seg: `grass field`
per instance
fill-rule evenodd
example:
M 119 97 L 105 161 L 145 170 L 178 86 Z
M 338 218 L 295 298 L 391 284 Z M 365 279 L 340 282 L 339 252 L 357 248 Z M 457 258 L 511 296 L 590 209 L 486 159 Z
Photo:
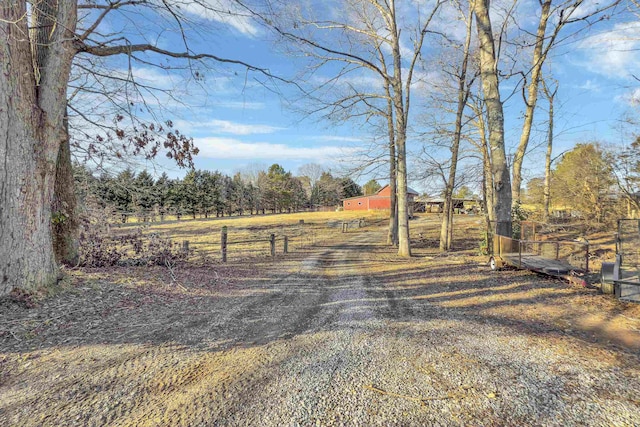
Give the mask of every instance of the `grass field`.
M 108 234 L 112 247 L 117 246 L 133 259 L 135 239 L 124 243 L 119 237 L 139 233 L 138 244 L 146 245 L 156 236 L 172 242 L 174 251 L 182 247 L 184 242 L 188 242 L 190 261 L 221 262 L 221 232 L 226 226 L 227 234 L 227 261 L 236 261 L 271 256 L 271 235 L 275 240 L 275 251 L 278 256 L 285 252 L 285 237 L 288 252 L 297 252 L 315 245 L 340 240 L 346 234 L 358 231 L 365 231 L 372 225 L 386 225 L 388 212 L 341 211 L 337 212 L 309 212 L 232 217 L 171 220 L 161 222 L 114 224 Z M 439 238 L 441 215 L 428 213 L 418 215 L 410 221 L 411 248 L 414 256 L 439 256 Z M 478 215 L 455 215 L 453 251 L 470 256 L 487 256 L 480 247 L 484 239 L 484 218 Z M 584 236 L 589 242 L 591 253 L 598 255 L 592 259 L 591 271 L 599 271 L 601 262 L 610 260 L 616 252 L 612 233 L 601 232 L 586 236 L 576 235 L 577 227 L 563 226 L 554 231 L 551 240 L 569 240 Z M 348 226 L 343 233 L 344 222 Z
M 157 235 L 182 245 L 183 241 L 187 241 L 195 259 L 206 258 L 213 261 L 220 260 L 221 244 L 221 233 L 223 226 L 227 228 L 228 259 L 243 259 L 270 255 L 270 235 L 275 234 L 277 254 L 284 251 L 284 237 L 288 237 L 288 250 L 292 252 L 302 248 L 334 239 L 342 233 L 343 221 L 348 223 L 347 233 L 364 225 L 385 221 L 387 212 L 342 212 L 310 212 L 218 218 L 175 220 L 143 224 L 135 223 L 116 225 L 111 230 L 116 237 L 140 229 L 144 236 Z M 361 224 L 360 219 L 365 219 Z

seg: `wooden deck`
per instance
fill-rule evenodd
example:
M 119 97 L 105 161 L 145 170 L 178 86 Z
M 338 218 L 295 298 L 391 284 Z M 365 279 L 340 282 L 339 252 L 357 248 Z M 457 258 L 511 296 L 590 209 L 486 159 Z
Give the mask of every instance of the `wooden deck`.
M 561 278 L 565 280 L 585 286 L 586 285 L 580 273 L 589 272 L 589 242 L 569 241 L 533 240 L 523 240 L 497 235 L 493 235 L 492 251 L 490 260 L 491 268 L 500 268 L 501 264 Z
M 535 254 L 527 253 L 520 254 L 516 252 L 517 253 L 503 253 L 502 258 L 506 264 L 520 268 L 551 275 L 564 276 L 569 274 L 576 268 L 569 264 L 558 260 L 546 258 Z

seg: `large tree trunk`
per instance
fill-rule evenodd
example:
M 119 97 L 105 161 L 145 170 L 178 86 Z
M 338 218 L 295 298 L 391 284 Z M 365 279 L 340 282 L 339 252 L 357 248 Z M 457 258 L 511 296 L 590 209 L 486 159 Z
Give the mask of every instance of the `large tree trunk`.
M 393 34 L 392 49 L 394 68 L 394 73 L 391 85 L 396 124 L 395 128 L 397 164 L 396 175 L 397 180 L 398 232 L 398 255 L 405 257 L 411 256 L 409 227 L 408 214 L 408 201 L 407 194 L 408 190 L 407 179 L 406 144 L 407 115 L 406 114 L 409 107 L 404 101 L 403 96 L 402 61 L 400 46 L 399 35 L 396 25 L 396 17 L 395 2 L 392 0 L 389 3 L 389 7 L 392 17 L 391 21 L 393 28 L 389 28 Z M 406 91 L 409 91 L 410 81 L 407 85 Z
M 484 210 L 485 218 L 487 225 L 487 231 L 491 230 L 491 225 L 494 221 L 495 208 L 494 210 L 495 201 L 490 150 L 488 144 L 484 105 L 483 101 L 477 100 L 471 107 L 477 118 L 476 123 L 477 130 L 479 137 L 478 149 L 482 155 L 483 173 L 482 185 Z
M 51 230 L 51 206 L 53 197 L 58 150 L 67 137 L 63 125 L 65 114 L 67 85 L 73 54 L 72 43 L 76 20 L 76 1 L 62 0 L 53 6 L 44 2 L 33 3 L 31 13 L 40 24 L 37 28 L 48 34 L 48 43 L 38 44 L 40 50 L 32 52 L 30 39 L 24 36 L 28 33 L 26 1 L 13 1 L 0 7 L 0 36 L 4 41 L 0 51 L 0 118 L 0 159 L 3 163 L 0 192 L 0 295 L 9 293 L 13 288 L 31 289 L 52 284 L 57 280 L 58 273 L 54 255 Z M 56 25 L 52 25 L 40 12 L 40 8 L 51 8 L 45 14 L 55 17 Z M 42 41 L 42 36 L 34 39 Z
M 512 199 L 510 177 L 505 154 L 503 105 L 500 98 L 497 65 L 491 22 L 489 16 L 489 0 L 474 0 L 474 7 L 480 44 L 480 67 L 484 97 L 487 110 L 489 138 L 495 201 L 494 209 L 496 224 L 496 234 L 511 237 L 512 232 L 511 213 L 511 207 Z
M 486 130 L 484 124 L 484 119 L 480 116 L 479 121 L 481 140 L 481 150 L 483 158 L 483 191 L 485 207 L 485 215 L 489 225 L 495 221 L 495 198 L 493 180 L 491 158 L 490 156 L 488 142 L 486 138 Z
M 78 244 L 79 222 L 77 207 L 77 201 L 75 191 L 75 183 L 71 160 L 71 154 L 68 139 L 68 129 L 65 123 L 67 131 L 67 141 L 61 145 L 57 161 L 54 196 L 52 206 L 53 240 L 55 259 L 59 264 L 76 265 L 78 261 Z
M 408 190 L 407 179 L 406 156 L 406 139 L 405 135 L 398 135 L 397 140 L 397 153 L 398 157 L 397 180 L 397 186 L 398 226 L 398 255 L 407 257 L 411 256 L 408 214 L 408 201 L 407 194 Z
M 398 216 L 397 193 L 396 161 L 395 148 L 395 140 L 390 146 L 389 150 L 390 172 L 390 206 L 389 229 L 388 233 L 387 244 L 394 246 L 397 246 L 398 242 Z
M 545 159 L 545 173 L 543 193 L 543 221 L 548 223 L 550 211 L 550 196 L 552 152 L 554 132 L 554 99 L 558 89 L 557 85 L 553 91 L 549 91 L 547 85 L 543 83 L 543 90 L 549 103 L 549 109 L 548 113 L 549 123 L 548 122 L 547 149 Z
M 387 239 L 387 244 L 397 247 L 398 241 L 398 217 L 397 194 L 397 167 L 394 125 L 393 103 L 391 99 L 391 93 L 388 82 L 385 80 L 385 90 L 388 98 L 387 105 L 387 126 L 389 137 L 389 163 L 390 171 L 389 175 L 390 197 L 390 206 L 389 227 Z
M 470 5 L 470 11 L 467 22 L 467 30 L 460 73 L 458 77 L 458 98 L 454 132 L 454 137 L 451 149 L 451 165 L 449 171 L 449 175 L 445 189 L 444 206 L 444 213 L 441 226 L 439 247 L 442 252 L 452 249 L 453 231 L 453 204 L 452 200 L 456 177 L 462 129 L 462 121 L 464 110 L 468 97 L 468 91 L 466 78 L 471 37 L 471 30 L 472 18 Z
M 495 200 L 493 180 L 491 160 L 488 143 L 486 136 L 486 130 L 484 116 L 481 108 L 478 117 L 478 124 L 481 142 L 481 149 L 483 161 L 483 181 L 482 179 L 485 226 L 487 241 L 487 249 L 490 251 L 493 246 L 492 226 L 495 222 Z
M 527 150 L 531 132 L 537 100 L 542 69 L 546 56 L 546 51 L 542 51 L 544 46 L 547 23 L 550 16 L 551 0 L 544 0 L 541 4 L 541 11 L 532 61 L 531 80 L 527 89 L 528 95 L 525 99 L 526 106 L 522 131 L 520 141 L 513 160 L 513 170 L 512 201 L 519 202 L 521 197 L 522 167 L 525 155 Z

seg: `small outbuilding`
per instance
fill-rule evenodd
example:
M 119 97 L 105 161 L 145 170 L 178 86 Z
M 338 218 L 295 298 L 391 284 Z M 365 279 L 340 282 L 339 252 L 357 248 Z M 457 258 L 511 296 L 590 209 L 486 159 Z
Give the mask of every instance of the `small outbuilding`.
M 389 185 L 385 185 L 376 193 L 372 195 L 352 197 L 343 200 L 343 206 L 344 210 L 389 210 L 391 205 L 391 191 Z M 409 215 L 411 215 L 413 210 L 414 199 L 420 194 L 412 189 L 408 187 L 407 196 L 407 202 L 410 209 Z
M 454 213 L 477 213 L 481 211 L 481 204 L 479 200 L 475 198 L 452 198 Z M 442 213 L 444 208 L 444 198 L 418 198 L 416 201 L 416 209 L 417 211 L 433 213 Z

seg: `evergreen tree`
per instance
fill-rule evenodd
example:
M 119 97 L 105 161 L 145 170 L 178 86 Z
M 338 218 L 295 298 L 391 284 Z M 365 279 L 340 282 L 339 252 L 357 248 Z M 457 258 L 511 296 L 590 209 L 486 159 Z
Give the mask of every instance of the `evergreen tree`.
M 334 178 L 330 172 L 323 172 L 317 183 L 317 199 L 322 206 L 337 206 L 340 202 L 342 194 L 342 186 L 340 180 Z
M 152 176 L 145 170 L 144 170 L 138 174 L 133 181 L 132 204 L 134 209 L 138 214 L 139 219 L 145 222 L 147 222 L 155 204 L 156 203 L 154 191 L 154 181 Z
M 551 192 L 554 199 L 564 203 L 566 208 L 578 211 L 582 214 L 584 218 L 599 223 L 604 222 L 608 198 L 615 182 L 611 165 L 607 160 L 598 143 L 589 143 L 587 144 L 577 144 L 575 148 L 564 155 L 554 171 Z
M 168 207 L 169 209 L 170 190 L 172 183 L 167 174 L 164 171 L 155 183 L 154 188 L 154 197 L 158 213 L 160 216 L 160 220 L 163 221 L 167 212 Z
M 115 179 L 108 179 L 104 182 L 107 184 L 107 200 L 114 206 L 116 213 L 120 216 L 122 223 L 126 223 L 134 208 L 132 193 L 134 186 L 135 173 L 130 169 L 128 168 L 118 174 Z
M 194 220 L 201 207 L 201 201 L 199 195 L 198 186 L 199 174 L 194 170 L 188 172 L 182 181 L 182 185 L 179 187 L 181 206 L 186 214 L 189 214 Z
M 370 179 L 367 183 L 366 182 L 362 188 L 364 195 L 372 195 L 376 193 L 382 188 L 380 184 L 374 179 Z
M 363 195 L 362 188 L 350 178 L 348 177 L 340 179 L 340 185 L 342 190 L 341 193 L 341 197 L 342 199 L 346 198 L 359 196 Z

